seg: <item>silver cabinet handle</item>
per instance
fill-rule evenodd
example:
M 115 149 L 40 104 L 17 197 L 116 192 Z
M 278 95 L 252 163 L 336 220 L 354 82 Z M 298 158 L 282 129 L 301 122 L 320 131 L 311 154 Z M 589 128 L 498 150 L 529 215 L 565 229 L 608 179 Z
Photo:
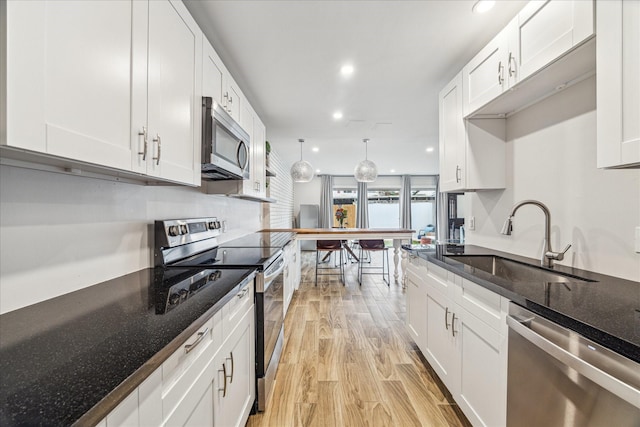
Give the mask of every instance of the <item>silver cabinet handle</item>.
M 218 370 L 219 374 L 221 371 L 223 374 L 223 387 L 221 390 L 219 387 L 218 391 L 222 391 L 223 393 L 223 397 L 226 397 L 227 385 L 227 380 L 226 365 L 224 362 L 222 365 L 222 370 Z
M 153 160 L 156 160 L 156 165 L 159 165 L 161 157 L 161 138 L 159 134 L 158 135 L 157 133 L 156 138 L 153 139 L 153 142 L 157 142 L 158 144 L 158 149 L 157 153 L 158 153 L 157 157 L 153 157 Z
M 210 328 L 206 328 L 203 332 L 199 332 L 198 334 L 198 338 L 191 344 L 185 345 L 185 353 L 188 353 L 194 349 L 204 338 L 208 332 Z
M 246 287 L 236 295 L 239 298 L 237 299 L 242 299 L 248 292 L 249 288 L 247 287 Z
M 448 330 L 450 325 L 448 322 L 448 316 L 449 312 L 448 307 L 446 307 L 445 312 L 445 326 L 446 330 Z
M 231 372 L 230 379 L 229 383 L 231 384 L 233 380 L 234 372 L 234 361 L 233 354 L 234 353 L 230 352 L 230 358 L 226 358 L 226 360 L 230 360 L 231 362 Z
M 138 132 L 138 136 L 143 136 L 144 145 L 143 146 L 143 150 L 142 152 L 138 152 L 139 155 L 142 155 L 142 161 L 146 160 L 148 143 L 148 135 L 146 126 L 142 126 L 142 132 Z
M 456 335 L 455 323 L 456 317 L 455 313 L 452 313 L 452 320 L 451 324 L 452 328 L 452 336 L 455 337 Z
M 508 69 L 509 77 L 513 77 L 514 76 L 516 72 L 515 67 L 515 56 L 511 53 L 513 52 L 509 52 L 508 63 Z M 514 65 L 513 69 L 512 67 L 512 62 Z
M 503 62 L 499 61 L 498 66 L 498 81 L 499 85 L 502 85 L 504 80 L 502 73 L 503 69 L 502 63 Z
M 459 183 L 461 179 L 460 180 L 460 176 L 459 171 L 460 173 L 461 169 L 457 164 L 456 169 L 456 174 L 455 172 L 456 179 L 456 183 Z
M 293 261 L 294 263 L 297 262 L 297 252 L 294 252 L 293 255 Z

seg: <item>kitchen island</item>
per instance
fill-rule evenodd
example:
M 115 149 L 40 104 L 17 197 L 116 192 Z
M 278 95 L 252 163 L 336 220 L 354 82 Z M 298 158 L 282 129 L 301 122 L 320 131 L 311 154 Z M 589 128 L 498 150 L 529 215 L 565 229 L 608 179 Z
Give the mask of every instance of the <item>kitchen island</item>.
M 403 241 L 410 242 L 414 231 L 409 229 L 391 228 L 370 228 L 366 229 L 360 228 L 296 228 L 292 229 L 271 229 L 263 231 L 278 232 L 296 232 L 296 240 L 355 240 L 378 239 L 393 239 L 394 257 L 394 277 L 395 283 L 399 283 L 399 271 L 398 267 L 401 256 L 400 251 Z

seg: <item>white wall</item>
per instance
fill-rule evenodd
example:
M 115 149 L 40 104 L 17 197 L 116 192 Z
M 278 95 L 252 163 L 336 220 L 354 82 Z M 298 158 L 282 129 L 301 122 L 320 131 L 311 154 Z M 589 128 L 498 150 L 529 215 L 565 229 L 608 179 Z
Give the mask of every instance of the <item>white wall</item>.
M 0 314 L 132 272 L 152 266 L 153 221 L 157 219 L 214 216 L 227 221 L 227 231 L 218 241 L 223 242 L 261 228 L 259 203 L 218 196 L 202 194 L 199 189 L 179 186 L 146 186 L 31 170 L 2 165 L 0 171 Z
M 602 170 L 596 168 L 596 111 L 595 78 L 590 78 L 507 119 L 507 190 L 471 193 L 467 200 L 467 225 L 469 216 L 476 216 L 476 231 L 467 230 L 467 243 L 479 245 L 531 257 L 537 257 L 542 253 L 544 228 L 544 215 L 537 207 L 523 206 L 514 217 L 514 231 L 512 236 L 503 236 L 499 232 L 514 203 L 525 199 L 535 199 L 547 204 L 551 213 L 551 241 L 553 250 L 559 250 L 569 243 L 573 245 L 562 264 L 640 282 L 640 254 L 634 253 L 634 228 L 640 225 L 640 170 Z
M 265 204 L 265 209 L 269 211 L 269 222 L 270 228 L 293 228 L 293 182 L 289 172 L 289 168 L 284 165 L 278 152 L 273 150 L 269 157 L 269 168 L 277 176 L 268 178 L 269 182 L 268 193 L 270 197 L 278 201 L 272 204 Z
M 293 186 L 294 195 L 293 204 L 294 215 L 297 219 L 301 204 L 311 204 L 320 205 L 321 179 L 316 176 L 311 182 L 305 183 L 294 183 Z

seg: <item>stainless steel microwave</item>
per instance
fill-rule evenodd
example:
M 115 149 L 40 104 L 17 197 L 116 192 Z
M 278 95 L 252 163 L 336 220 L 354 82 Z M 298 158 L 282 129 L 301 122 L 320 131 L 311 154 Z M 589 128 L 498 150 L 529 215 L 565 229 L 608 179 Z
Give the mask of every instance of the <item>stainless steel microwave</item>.
M 206 180 L 238 180 L 249 179 L 250 170 L 249 166 L 250 138 L 247 132 L 216 102 L 210 97 L 202 97 L 202 178 Z

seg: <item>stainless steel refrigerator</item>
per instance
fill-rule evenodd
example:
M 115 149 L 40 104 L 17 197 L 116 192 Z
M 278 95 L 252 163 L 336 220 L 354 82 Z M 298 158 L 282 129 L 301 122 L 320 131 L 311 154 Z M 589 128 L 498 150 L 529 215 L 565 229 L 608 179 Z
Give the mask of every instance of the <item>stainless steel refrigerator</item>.
M 298 228 L 318 228 L 319 224 L 319 205 L 306 205 L 302 204 L 304 205 L 300 205 L 300 210 L 298 216 Z M 312 240 L 303 240 L 300 242 L 301 250 L 316 250 L 316 242 Z

